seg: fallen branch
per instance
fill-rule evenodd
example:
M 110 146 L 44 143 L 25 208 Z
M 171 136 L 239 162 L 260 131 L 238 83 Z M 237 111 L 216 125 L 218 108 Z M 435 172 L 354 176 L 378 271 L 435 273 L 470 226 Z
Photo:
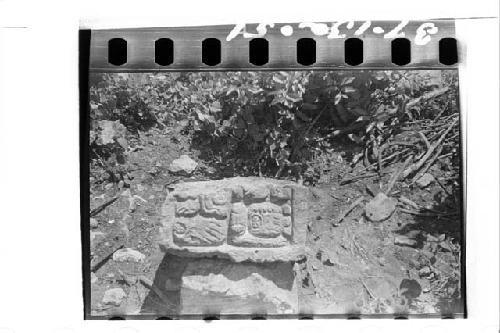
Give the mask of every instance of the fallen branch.
M 376 299 L 376 298 L 371 291 L 367 286 L 364 281 L 360 278 L 359 279 L 360 283 L 362 284 L 364 288 L 372 299 Z
M 443 146 L 440 146 L 437 150 L 437 151 L 427 164 L 416 174 L 411 182 L 411 184 L 415 183 L 418 179 L 424 175 L 435 162 L 441 153 L 443 148 Z
M 297 151 L 299 151 L 304 145 L 305 144 L 303 139 L 308 135 L 310 131 L 321 116 L 327 109 L 328 107 L 326 104 L 320 111 L 318 114 L 309 125 L 305 131 L 300 135 L 299 144 L 293 148 L 290 157 L 289 161 L 293 161 Z M 284 167 L 284 163 L 279 169 L 275 176 L 277 178 L 279 177 Z
M 402 150 L 404 151 L 399 151 L 392 154 L 382 159 L 381 158 L 381 162 L 383 162 L 399 155 L 402 154 L 408 150 L 406 149 Z M 371 168 L 375 166 L 376 166 L 377 163 L 373 163 L 365 167 L 358 171 L 356 172 L 359 173 L 365 171 L 366 171 Z M 340 183 L 341 183 L 345 180 L 341 180 Z
M 409 155 L 411 156 L 408 156 L 404 163 L 401 167 L 391 178 L 388 184 L 388 186 L 385 192 L 386 195 L 389 195 L 390 192 L 398 179 L 402 173 L 406 168 L 413 158 L 413 155 Z
M 398 200 L 403 203 L 408 205 L 418 210 L 420 209 L 420 206 L 411 200 L 403 196 L 400 196 Z
M 91 268 L 91 272 L 96 272 L 106 263 L 112 258 L 114 253 L 119 250 L 125 247 L 124 246 L 123 244 L 121 245 L 115 249 L 105 257 L 98 263 Z
M 120 196 L 116 196 L 92 210 L 91 211 L 89 215 L 91 216 L 89 217 L 93 217 L 99 213 L 107 207 L 116 201 L 119 197 Z
M 431 146 L 431 147 L 421 159 L 416 163 L 411 166 L 403 172 L 403 179 L 407 177 L 411 174 L 419 170 L 431 156 L 438 146 L 440 146 L 442 142 L 446 136 L 453 127 L 458 122 L 459 118 L 457 116 L 454 120 L 442 134 L 438 140 L 434 143 Z
M 444 154 L 438 157 L 437 159 L 441 159 L 440 160 L 447 157 L 451 156 L 455 153 L 452 152 L 450 153 Z
M 364 200 L 364 197 L 362 196 L 357 199 L 341 214 L 340 215 L 336 222 L 332 222 L 332 225 L 336 227 L 337 226 L 339 225 L 350 212 Z
M 369 173 L 367 174 L 355 176 L 347 179 L 342 180 L 340 183 L 340 185 L 344 185 L 358 180 L 361 179 L 374 177 L 380 175 L 377 173 Z
M 427 138 L 424 133 L 420 132 L 422 131 L 417 131 L 418 134 L 424 142 L 428 150 L 429 149 L 431 148 L 431 146 Z
M 424 213 L 422 212 L 409 210 L 400 208 L 399 211 L 403 213 L 419 216 L 428 217 L 439 217 L 454 216 L 459 214 L 457 213 Z
M 447 92 L 448 91 L 448 87 L 444 87 L 446 88 L 437 89 L 433 91 L 429 92 L 428 92 L 417 98 L 411 100 L 406 104 L 405 108 L 405 112 L 408 112 L 410 108 L 422 102 L 439 96 Z
M 441 182 L 436 176 L 435 178 L 434 178 L 437 184 L 444 190 L 447 195 L 451 196 L 452 194 Z

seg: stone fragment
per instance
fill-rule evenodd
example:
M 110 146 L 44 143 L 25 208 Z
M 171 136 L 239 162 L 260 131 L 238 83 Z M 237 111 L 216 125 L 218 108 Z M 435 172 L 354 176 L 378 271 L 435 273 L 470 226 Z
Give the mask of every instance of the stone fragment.
M 96 228 L 98 227 L 98 223 L 97 219 L 94 218 L 90 218 L 90 227 L 92 228 Z
M 145 260 L 145 255 L 138 251 L 128 248 L 123 248 L 125 249 L 120 249 L 113 253 L 113 259 L 114 261 L 123 262 L 140 262 Z
M 372 196 L 375 197 L 380 191 L 380 187 L 378 185 L 372 184 L 367 184 L 365 187 L 367 193 Z
M 214 314 L 292 314 L 298 312 L 298 296 L 292 264 L 286 263 L 260 264 L 248 263 L 235 263 L 227 260 L 213 259 L 202 259 L 188 263 L 182 277 L 180 294 L 181 314 L 198 314 L 203 313 Z
M 182 173 L 190 175 L 196 168 L 198 164 L 197 162 L 192 159 L 187 155 L 182 155 L 177 159 L 176 159 L 171 163 L 169 167 L 169 171 L 175 174 L 180 174 Z
M 450 243 L 445 241 L 443 241 L 439 243 L 439 248 L 444 252 L 452 252 L 452 249 Z
M 247 186 L 244 191 L 245 195 L 249 200 L 258 201 L 264 200 L 269 196 L 270 192 L 268 187 L 261 185 L 256 185 L 254 186 Z
M 387 197 L 384 193 L 378 193 L 365 207 L 365 214 L 368 219 L 373 222 L 380 222 L 385 220 L 391 216 L 394 211 L 396 207 L 397 201 L 396 199 Z
M 397 245 L 399 245 L 411 247 L 416 247 L 417 243 L 417 241 L 413 239 L 409 238 L 405 236 L 396 236 L 394 240 L 394 244 Z
M 419 276 L 421 277 L 425 277 L 430 275 L 431 274 L 431 270 L 430 267 L 426 266 L 424 267 L 419 270 Z
M 424 188 L 428 186 L 435 180 L 433 175 L 429 174 L 430 173 L 426 173 L 420 177 L 415 183 L 421 188 Z
M 277 186 L 273 186 L 272 188 L 271 186 L 270 194 L 271 198 L 277 200 L 290 200 L 291 198 L 291 190 L 288 188 L 281 187 Z
M 94 247 L 95 243 L 102 237 L 102 238 L 106 236 L 105 235 L 103 232 L 94 231 L 90 231 L 90 239 L 91 247 Z
M 412 279 L 403 279 L 401 282 L 399 287 L 401 295 L 405 296 L 409 299 L 413 299 L 419 297 L 422 291 L 421 285 L 416 280 Z
M 106 291 L 102 299 L 102 304 L 107 305 L 119 306 L 126 295 L 122 288 L 113 288 Z
M 91 284 L 95 284 L 93 283 L 97 282 L 98 278 L 94 272 L 91 272 L 90 276 L 91 278 Z
M 451 253 L 447 252 L 443 253 L 444 252 L 439 252 L 436 256 L 436 262 L 434 263 L 434 267 L 437 271 L 446 276 L 451 276 L 453 273 L 454 269 L 452 265 L 457 262 L 453 255 Z

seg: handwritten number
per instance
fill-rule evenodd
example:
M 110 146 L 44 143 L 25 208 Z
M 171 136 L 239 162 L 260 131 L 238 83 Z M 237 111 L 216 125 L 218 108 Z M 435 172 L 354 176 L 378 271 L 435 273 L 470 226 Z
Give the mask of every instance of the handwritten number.
M 431 39 L 431 35 L 433 35 L 437 33 L 438 32 L 438 28 L 433 24 L 435 23 L 422 23 L 424 24 L 420 25 L 416 32 L 415 43 L 415 44 L 420 45 L 426 45 Z
M 398 38 L 405 37 L 405 33 L 401 31 L 409 22 L 410 21 L 401 21 L 395 28 L 386 34 L 385 33 L 384 38 Z

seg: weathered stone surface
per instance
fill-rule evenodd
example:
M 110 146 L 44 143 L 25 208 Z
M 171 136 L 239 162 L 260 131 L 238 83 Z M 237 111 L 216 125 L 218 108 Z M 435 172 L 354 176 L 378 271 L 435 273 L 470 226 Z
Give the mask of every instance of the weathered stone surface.
M 396 236 L 394 240 L 394 244 L 397 245 L 412 247 L 416 247 L 417 245 L 417 241 L 408 237 L 404 236 Z
M 238 262 L 247 260 L 260 262 L 273 261 L 294 261 L 304 256 L 304 249 L 308 216 L 309 192 L 307 188 L 293 182 L 254 177 L 237 177 L 214 181 L 194 182 L 178 184 L 168 196 L 162 208 L 163 218 L 162 235 L 164 239 L 162 248 L 167 252 L 183 256 L 219 257 L 231 259 Z
M 293 269 L 291 263 L 271 263 L 265 264 L 243 263 L 233 263 L 227 260 L 207 259 L 202 259 L 188 264 L 182 276 L 180 293 L 181 307 L 181 314 L 289 314 L 298 313 L 298 296 Z
M 90 227 L 93 228 L 97 228 L 98 226 L 98 221 L 94 218 L 90 218 Z
M 138 251 L 129 248 L 125 248 L 123 249 L 117 250 L 117 251 L 113 253 L 113 259 L 114 261 L 123 262 L 137 262 L 144 261 L 145 257 L 145 255 Z
M 365 214 L 368 219 L 373 222 L 380 222 L 385 220 L 390 217 L 396 208 L 397 200 L 393 198 L 388 197 L 383 193 L 378 193 L 365 207 Z
M 169 167 L 169 171 L 175 174 L 179 173 L 190 174 L 195 170 L 198 164 L 198 163 L 186 155 L 182 155 L 177 159 L 176 159 L 171 163 Z
M 91 229 L 90 234 L 90 240 L 91 248 L 93 248 L 97 242 L 98 242 L 103 238 L 105 238 L 105 234 L 102 232 L 96 231 L 92 231 Z
M 416 184 L 421 188 L 424 188 L 428 186 L 435 180 L 434 176 L 428 173 L 423 174 L 420 178 L 416 180 Z
M 98 280 L 98 278 L 94 272 L 91 272 L 90 277 L 91 275 L 91 284 L 93 284 L 97 282 Z
M 122 303 L 123 299 L 126 295 L 122 288 L 114 288 L 107 290 L 104 294 L 102 301 L 102 304 L 107 305 L 111 305 L 118 306 Z

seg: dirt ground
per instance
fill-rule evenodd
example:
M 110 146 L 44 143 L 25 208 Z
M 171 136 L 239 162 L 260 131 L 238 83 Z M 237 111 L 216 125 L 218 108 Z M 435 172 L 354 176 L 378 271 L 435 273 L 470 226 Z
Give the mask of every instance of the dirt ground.
M 382 177 L 366 177 L 344 184 L 340 181 L 350 169 L 344 157 L 346 152 L 338 148 L 317 184 L 311 188 L 314 198 L 312 208 L 315 218 L 308 223 L 307 259 L 295 265 L 300 290 L 301 310 L 302 314 L 347 314 L 354 316 L 361 314 L 433 314 L 443 316 L 463 313 L 463 303 L 461 279 L 461 245 L 460 193 L 452 193 L 452 183 L 460 180 L 446 168 L 446 159 L 437 163 L 428 171 L 438 180 L 424 188 L 397 182 L 388 195 L 396 198 L 405 198 L 421 207 L 427 208 L 432 213 L 416 215 L 408 213 L 408 205 L 399 200 L 396 210 L 389 219 L 378 223 L 370 222 L 364 215 L 364 205 L 377 193 L 386 189 L 390 177 L 400 166 L 393 164 Z M 179 181 L 207 180 L 214 176 L 198 157 L 199 153 L 190 149 L 186 138 L 173 127 L 162 130 L 153 129 L 136 140 L 128 156 L 128 175 L 119 182 L 111 182 L 102 167 L 96 164 L 90 167 L 90 200 L 91 210 L 117 198 L 93 217 L 98 224 L 91 227 L 91 314 L 97 316 L 110 316 L 122 314 L 152 314 L 156 316 L 174 316 L 178 309 L 179 297 L 174 286 L 169 286 L 186 264 L 182 259 L 162 253 L 158 245 L 160 210 L 169 186 Z M 172 176 L 168 171 L 169 164 L 185 152 L 201 164 L 191 177 Z M 131 248 L 144 254 L 147 260 L 137 263 L 123 263 L 110 260 L 110 256 L 120 247 Z M 105 290 L 120 286 L 127 295 L 120 306 L 106 306 L 101 303 Z M 360 196 L 362 201 L 339 223 L 338 218 Z

